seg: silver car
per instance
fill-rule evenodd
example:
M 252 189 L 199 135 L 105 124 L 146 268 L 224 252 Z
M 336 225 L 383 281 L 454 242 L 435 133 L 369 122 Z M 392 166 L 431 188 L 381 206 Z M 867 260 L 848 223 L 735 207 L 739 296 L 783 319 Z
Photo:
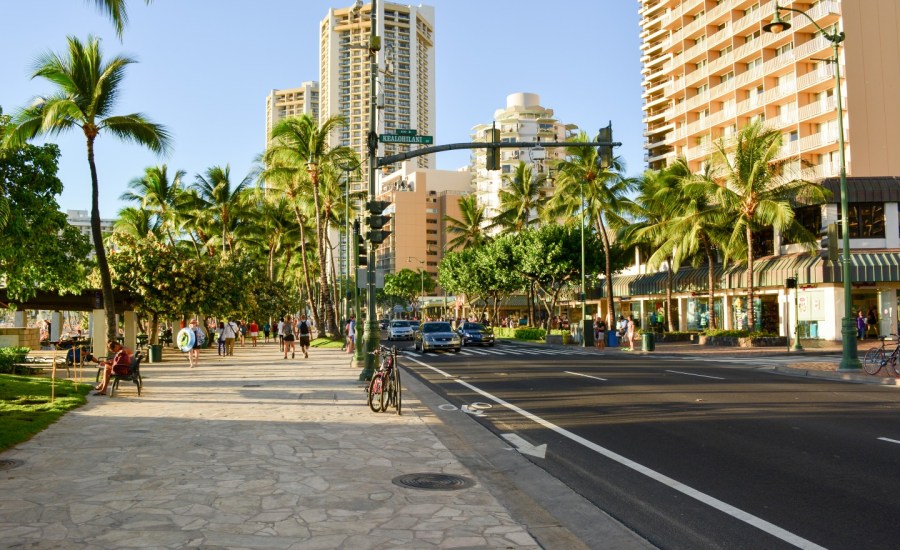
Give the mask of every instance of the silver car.
M 460 336 L 452 330 L 450 323 L 444 322 L 427 322 L 421 324 L 419 328 L 415 333 L 414 342 L 415 350 L 424 353 L 431 350 L 446 349 L 450 349 L 457 353 L 461 350 L 462 345 Z
M 388 331 L 388 340 L 412 340 L 414 332 L 408 321 L 402 320 L 396 320 L 391 322 Z

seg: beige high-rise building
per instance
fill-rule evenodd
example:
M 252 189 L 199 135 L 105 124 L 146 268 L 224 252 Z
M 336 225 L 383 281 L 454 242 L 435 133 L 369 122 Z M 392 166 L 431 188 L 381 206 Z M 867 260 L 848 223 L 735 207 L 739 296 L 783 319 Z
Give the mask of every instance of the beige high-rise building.
M 378 102 L 377 133 L 394 133 L 396 129 L 416 129 L 419 135 L 435 135 L 435 89 L 434 8 L 430 6 L 414 6 L 379 2 L 376 17 L 377 35 L 381 37 L 382 45 L 378 53 L 379 67 L 377 94 Z M 331 9 L 320 24 L 320 52 L 321 119 L 342 114 L 350 124 L 336 136 L 334 145 L 351 146 L 365 162 L 367 156 L 366 141 L 370 123 L 370 63 L 368 46 L 370 37 L 372 3 L 368 3 L 357 10 L 352 7 Z M 409 150 L 410 145 L 390 144 L 379 146 L 379 157 Z M 433 164 L 432 155 L 417 157 L 414 162 L 419 168 L 430 168 Z
M 272 90 L 266 99 L 266 140 L 267 144 L 273 127 L 283 119 L 308 113 L 314 120 L 318 120 L 319 114 L 319 87 L 317 82 L 309 81 L 302 83 L 300 87 L 280 90 Z
M 833 56 L 832 45 L 804 16 L 784 11 L 781 16 L 793 26 L 782 33 L 766 33 L 762 27 L 772 20 L 776 2 L 756 0 L 640 0 L 646 162 L 650 168 L 659 169 L 678 155 L 685 156 L 694 170 L 701 169 L 715 140 L 733 135 L 746 124 L 759 118 L 784 134 L 779 158 L 792 172 L 812 181 L 839 175 L 838 126 L 835 96 L 835 66 L 827 60 Z M 900 106 L 893 91 L 900 85 L 900 51 L 895 40 L 900 18 L 897 0 L 779 0 L 779 5 L 804 11 L 829 33 L 846 30 L 846 39 L 840 48 L 847 172 L 852 177 L 900 175 L 900 155 L 891 154 L 900 147 Z

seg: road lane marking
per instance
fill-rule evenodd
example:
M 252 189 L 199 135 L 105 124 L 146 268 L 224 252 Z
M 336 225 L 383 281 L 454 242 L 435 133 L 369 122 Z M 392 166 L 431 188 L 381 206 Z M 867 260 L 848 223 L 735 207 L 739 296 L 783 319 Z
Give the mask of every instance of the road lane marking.
M 718 377 L 698 374 L 671 370 L 666 370 L 665 372 L 680 374 L 692 376 L 701 377 L 720 380 L 725 380 L 725 378 Z
M 563 371 L 566 373 L 578 376 L 587 377 L 585 378 L 590 378 L 602 381 L 608 381 L 607 379 L 598 377 L 570 371 Z
M 533 445 L 514 433 L 506 433 L 500 435 L 505 439 L 511 443 L 515 447 L 518 452 L 541 458 L 545 458 L 547 448 L 547 444 L 542 444 L 537 446 Z
M 455 379 L 456 382 L 488 399 L 505 407 L 536 423 L 541 425 L 601 455 L 687 496 L 799 548 L 807 550 L 826 550 L 825 548 L 790 532 L 778 526 L 704 493 L 597 444 L 506 401 L 460 379 Z M 410 360 L 447 378 L 454 378 L 454 376 L 412 357 L 405 357 Z
M 900 441 L 884 437 L 880 437 L 876 439 L 883 441 L 898 444 L 900 444 Z

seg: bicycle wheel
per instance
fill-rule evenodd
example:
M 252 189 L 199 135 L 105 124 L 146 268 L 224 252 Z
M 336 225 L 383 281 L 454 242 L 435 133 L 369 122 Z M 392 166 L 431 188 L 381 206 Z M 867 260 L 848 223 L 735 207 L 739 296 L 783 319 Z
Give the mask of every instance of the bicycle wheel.
M 368 389 L 368 404 L 371 410 L 376 413 L 382 411 L 383 378 L 382 375 L 383 373 L 379 371 L 375 374 L 370 382 Z
M 388 407 L 392 405 L 393 387 L 392 376 L 387 370 L 384 379 L 384 386 L 381 397 L 381 411 L 386 413 Z
M 394 370 L 394 383 L 395 387 L 394 396 L 394 404 L 398 415 L 401 415 L 402 397 L 401 380 L 399 367 L 395 365 Z
M 880 371 L 884 364 L 884 349 L 879 347 L 871 348 L 866 354 L 863 361 L 863 368 L 865 372 L 871 375 L 875 375 Z

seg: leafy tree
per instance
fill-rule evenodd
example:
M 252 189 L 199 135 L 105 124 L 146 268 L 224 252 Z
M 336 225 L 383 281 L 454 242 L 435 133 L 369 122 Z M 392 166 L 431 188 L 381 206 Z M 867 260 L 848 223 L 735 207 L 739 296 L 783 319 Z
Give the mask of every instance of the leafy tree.
M 113 229 L 114 233 L 120 233 L 128 235 L 138 239 L 145 238 L 152 234 L 158 238 L 160 235 L 160 222 L 158 217 L 148 210 L 131 207 L 127 207 L 120 210 L 117 218 L 114 223 Z
M 91 176 L 92 192 L 91 227 L 101 282 L 107 325 L 107 338 L 112 341 L 117 337 L 112 283 L 100 225 L 98 176 L 94 156 L 95 139 L 106 130 L 121 139 L 135 142 L 159 153 L 168 149 L 169 135 L 163 127 L 151 122 L 139 113 L 115 116 L 110 113 L 119 92 L 125 68 L 135 60 L 119 55 L 106 62 L 103 57 L 99 39 L 90 36 L 85 43 L 74 37 L 69 37 L 67 56 L 50 53 L 38 57 L 33 77 L 43 77 L 57 86 L 57 93 L 45 98 L 39 98 L 30 106 L 19 111 L 5 133 L 3 147 L 19 147 L 27 140 L 43 134 L 55 135 L 77 127 L 85 134 L 87 148 L 87 158 Z
M 7 207 L 4 225 L 0 226 L 0 272 L 11 298 L 24 300 L 34 295 L 37 290 L 56 290 L 64 292 L 75 292 L 84 288 L 90 248 L 89 240 L 76 229 L 68 224 L 66 217 L 60 210 L 55 198 L 63 189 L 62 182 L 56 177 L 59 152 L 57 145 L 49 144 L 41 146 L 26 144 L 15 148 L 0 149 L 0 196 Z M 0 132 L 8 118 L 0 115 Z
M 514 256 L 508 245 L 508 241 L 492 242 L 482 247 L 468 248 L 458 252 L 452 252 L 445 255 L 441 263 L 438 276 L 439 284 L 447 291 L 457 295 L 464 294 L 470 304 L 481 302 L 485 310 L 490 307 L 492 311 L 491 316 L 492 322 L 496 322 L 500 304 L 511 293 L 524 287 L 524 281 L 514 266 Z
M 415 271 L 405 268 L 396 273 L 385 275 L 384 294 L 402 298 L 411 309 L 418 311 L 418 300 L 422 295 L 422 289 L 424 285 L 425 292 L 432 292 L 436 286 L 435 282 L 428 272 L 424 270 Z

